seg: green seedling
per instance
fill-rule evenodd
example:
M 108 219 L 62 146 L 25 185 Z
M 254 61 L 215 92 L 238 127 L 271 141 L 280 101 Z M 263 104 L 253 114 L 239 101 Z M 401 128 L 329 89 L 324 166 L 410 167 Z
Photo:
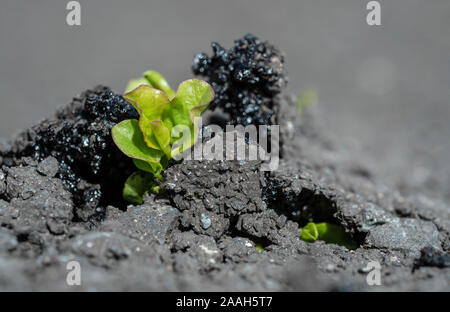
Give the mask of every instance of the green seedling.
M 262 244 L 257 244 L 256 243 L 255 248 L 259 253 L 262 253 L 264 250 L 264 248 Z
M 125 90 L 125 94 L 135 89 L 141 85 L 146 85 L 151 86 L 147 79 L 146 80 L 143 76 L 142 78 L 133 79 L 129 81 Z
M 332 243 L 343 246 L 349 249 L 356 249 L 357 246 L 343 227 L 338 225 L 327 223 L 318 223 L 310 222 L 301 229 L 302 233 L 300 239 L 307 242 L 313 242 L 317 240 L 321 240 L 327 243 Z
M 316 90 L 312 89 L 308 89 L 310 90 L 306 90 L 299 95 L 297 101 L 297 110 L 298 114 L 302 113 L 304 109 L 312 105 L 316 105 L 318 101 L 318 96 Z
M 115 143 L 124 154 L 133 159 L 135 166 L 140 170 L 129 177 L 126 182 L 123 192 L 123 198 L 132 203 L 141 204 L 143 195 L 148 191 L 159 192 L 155 179 L 163 180 L 161 172 L 167 167 L 169 160 L 183 152 L 195 144 L 199 132 L 197 119 L 206 109 L 214 97 L 214 92 L 211 86 L 204 81 L 196 79 L 186 80 L 179 85 L 177 92 L 173 91 L 162 75 L 153 71 L 144 72 L 143 77 L 129 82 L 124 98 L 133 105 L 140 115 L 139 120 L 133 119 L 123 121 L 112 128 L 112 136 Z

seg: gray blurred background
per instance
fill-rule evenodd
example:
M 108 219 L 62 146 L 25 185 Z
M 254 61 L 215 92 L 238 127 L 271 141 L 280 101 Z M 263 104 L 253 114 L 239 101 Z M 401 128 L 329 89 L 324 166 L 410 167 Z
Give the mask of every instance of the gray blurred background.
M 366 0 L 185 0 L 181 1 L 161 0 L 80 0 L 82 25 L 69 27 L 66 23 L 66 0 L 2 0 L 0 4 L 0 136 L 9 136 L 15 131 L 51 114 L 56 107 L 70 102 L 72 97 L 85 89 L 101 83 L 121 92 L 129 79 L 148 69 L 155 69 L 164 74 L 173 85 L 192 76 L 190 67 L 194 54 L 202 51 L 210 53 L 210 41 L 217 41 L 227 47 L 236 39 L 249 32 L 273 43 L 286 53 L 290 82 L 288 91 L 296 94 L 308 89 L 317 90 L 321 107 L 330 130 L 362 147 L 380 166 L 377 173 L 392 182 L 406 175 L 420 177 L 431 172 L 450 175 L 450 58 L 450 0 L 381 0 L 381 26 L 367 26 L 366 21 Z

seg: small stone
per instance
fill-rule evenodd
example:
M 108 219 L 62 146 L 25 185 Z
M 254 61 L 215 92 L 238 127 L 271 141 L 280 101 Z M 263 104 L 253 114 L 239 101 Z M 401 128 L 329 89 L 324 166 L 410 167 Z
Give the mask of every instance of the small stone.
M 37 165 L 36 159 L 35 161 L 33 158 L 29 157 L 24 157 L 22 160 L 23 164 L 28 166 L 32 166 L 33 167 Z
M 59 164 L 56 158 L 50 156 L 50 157 L 45 158 L 42 162 L 39 163 L 37 167 L 37 171 L 41 174 L 50 177 L 54 177 L 57 173 L 59 169 Z
M 439 239 L 439 233 L 435 225 L 431 222 L 408 218 L 407 218 L 393 220 L 392 222 L 377 226 L 370 230 L 366 238 L 366 244 L 379 248 L 397 249 L 401 249 L 414 251 L 418 251 L 427 246 L 431 246 L 441 251 L 441 247 Z
M 48 229 L 52 234 L 56 235 L 60 235 L 64 234 L 65 230 L 66 230 L 64 225 L 62 222 L 58 222 L 55 220 L 51 218 L 47 220 L 47 225 Z
M 211 219 L 206 216 L 206 215 L 202 213 L 201 216 L 202 227 L 205 231 L 206 230 L 211 226 Z

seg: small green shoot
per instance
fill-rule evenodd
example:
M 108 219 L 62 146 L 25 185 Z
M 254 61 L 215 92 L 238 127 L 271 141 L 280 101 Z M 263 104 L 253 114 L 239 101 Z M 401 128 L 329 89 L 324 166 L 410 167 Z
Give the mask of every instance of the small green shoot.
M 181 83 L 176 93 L 171 88 L 163 76 L 154 71 L 146 71 L 142 78 L 130 81 L 126 89 L 125 99 L 133 105 L 140 115 L 139 119 L 125 120 L 113 127 L 112 136 L 115 143 L 124 154 L 133 159 L 135 166 L 141 170 L 129 177 L 125 184 L 122 197 L 130 202 L 140 204 L 145 193 L 149 191 L 159 192 L 154 179 L 163 180 L 161 173 L 167 166 L 170 159 L 182 153 L 195 144 L 199 131 L 196 118 L 204 112 L 214 97 L 214 92 L 211 86 L 204 81 L 196 79 L 187 80 Z
M 173 91 L 168 83 L 163 76 L 159 73 L 155 71 L 148 71 L 143 74 L 143 77 L 155 88 L 161 90 L 171 99 L 175 96 L 175 92 Z
M 129 81 L 125 90 L 125 93 L 127 93 L 137 88 L 138 86 L 143 85 L 149 85 L 150 87 L 150 84 L 147 79 L 146 79 L 142 77 L 142 78 L 133 79 Z
M 261 253 L 264 251 L 264 246 L 263 248 L 262 244 L 256 244 L 255 247 L 258 252 Z
M 327 223 L 318 223 L 310 222 L 301 229 L 302 233 L 300 239 L 307 242 L 313 242 L 317 240 L 321 240 L 327 243 L 332 243 L 343 246 L 347 248 L 352 250 L 357 248 L 357 246 L 348 233 L 344 229 L 343 227 L 338 225 Z
M 123 192 L 123 196 L 126 201 L 137 204 L 142 204 L 143 200 L 143 195 L 150 189 L 154 193 L 158 193 L 160 187 L 156 185 L 151 174 L 141 171 L 137 171 L 129 176 L 125 184 Z
M 316 105 L 318 101 L 318 96 L 316 90 L 312 89 L 308 89 L 303 92 L 298 96 L 297 103 L 297 110 L 298 114 L 301 114 L 305 108 L 312 105 Z

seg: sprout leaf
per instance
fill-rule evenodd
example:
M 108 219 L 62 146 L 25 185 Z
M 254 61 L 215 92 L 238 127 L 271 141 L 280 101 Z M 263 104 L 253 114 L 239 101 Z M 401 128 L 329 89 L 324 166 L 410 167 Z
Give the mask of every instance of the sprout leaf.
M 195 144 L 198 133 L 198 126 L 196 123 L 196 117 L 199 117 L 207 108 L 214 97 L 214 92 L 211 86 L 207 83 L 201 80 L 195 79 L 190 79 L 181 83 L 174 98 L 173 99 L 170 104 L 170 109 L 168 109 L 163 118 L 164 122 L 168 125 L 174 126 L 175 125 L 183 125 L 189 127 L 191 135 L 190 140 L 187 144 L 183 143 L 182 147 L 190 147 Z M 179 137 L 171 138 L 171 143 L 174 143 Z M 182 153 L 186 148 L 182 148 L 177 151 Z
M 161 159 L 164 155 L 160 150 L 154 149 L 147 146 L 144 140 L 143 134 L 140 130 L 139 125 L 137 120 L 132 119 L 123 121 L 112 128 L 112 133 L 113 139 L 115 143 L 122 152 L 129 157 L 157 165 L 161 163 Z
M 140 86 L 141 85 L 149 85 L 150 87 L 150 84 L 147 79 L 143 78 L 138 78 L 136 79 L 130 80 L 125 90 L 125 93 L 127 93 Z
M 123 198 L 128 201 L 135 204 L 142 204 L 143 200 L 143 195 L 151 189 L 154 185 L 153 179 L 152 175 L 141 171 L 137 171 L 128 177 L 125 183 L 123 191 Z
M 202 80 L 194 79 L 187 80 L 181 83 L 176 93 L 171 88 L 166 80 L 158 73 L 154 71 L 146 71 L 144 75 L 145 80 L 139 79 L 130 81 L 124 98 L 133 105 L 140 115 L 139 120 L 125 120 L 113 127 L 112 134 L 114 142 L 125 155 L 132 158 L 136 167 L 153 178 L 162 179 L 161 171 L 165 169 L 170 159 L 195 144 L 199 131 L 197 119 L 207 108 L 214 96 L 214 92 L 211 86 Z M 150 190 L 157 191 L 153 180 L 149 184 L 147 176 L 134 174 L 130 177 L 125 186 L 123 195 L 125 199 L 135 203 L 142 201 L 142 192 Z M 139 186 L 138 183 L 145 183 L 147 186 Z
M 342 226 L 337 225 L 328 223 L 318 223 L 310 222 L 302 228 L 302 233 L 300 239 L 307 242 L 313 242 L 316 240 L 321 240 L 327 243 L 333 243 L 339 245 L 344 246 L 349 249 L 356 249 L 357 247 L 356 243 L 352 240 L 350 236 L 345 230 Z
M 161 90 L 171 99 L 174 97 L 175 93 L 171 88 L 169 84 L 163 76 L 159 73 L 155 71 L 146 71 L 143 75 L 148 82 L 153 86 L 158 89 Z

